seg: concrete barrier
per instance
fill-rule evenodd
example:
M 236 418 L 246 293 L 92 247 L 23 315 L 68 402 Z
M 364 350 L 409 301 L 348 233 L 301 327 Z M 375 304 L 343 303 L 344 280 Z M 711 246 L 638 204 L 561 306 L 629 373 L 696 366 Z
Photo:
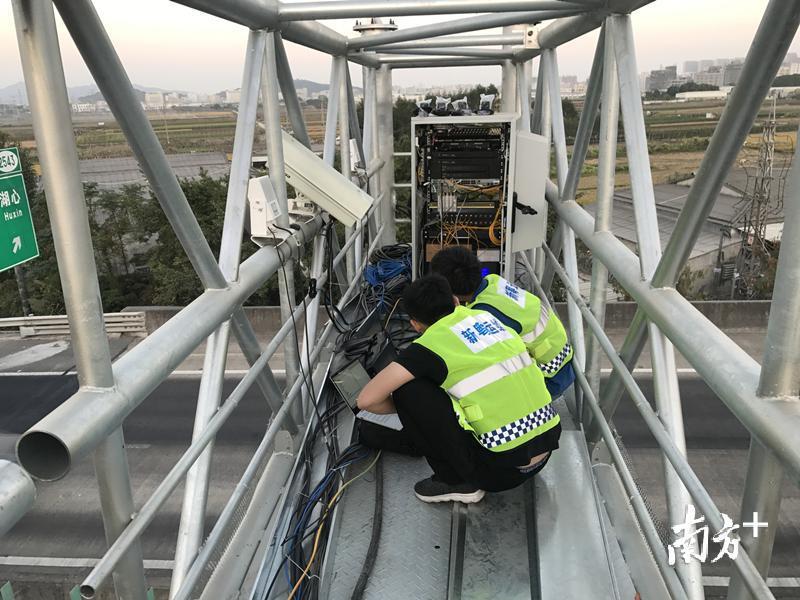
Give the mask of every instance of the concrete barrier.
M 697 301 L 692 303 L 698 310 L 720 329 L 725 330 L 754 329 L 766 329 L 769 316 L 771 301 L 767 300 L 756 300 L 754 301 Z M 637 302 L 611 302 L 606 305 L 605 328 L 611 330 L 628 328 L 637 308 Z M 566 322 L 567 316 L 567 310 L 566 303 L 556 303 L 556 309 L 561 318 Z
M 713 323 L 722 330 L 757 329 L 765 329 L 767 325 L 771 301 L 767 300 L 759 301 L 699 301 L 691 303 Z M 281 327 L 280 310 L 278 306 L 262 306 L 260 307 L 245 307 L 245 311 L 259 337 L 269 336 Z M 610 330 L 627 329 L 636 311 L 637 306 L 636 302 L 609 302 L 606 308 L 606 328 Z M 171 306 L 134 306 L 125 308 L 125 312 L 131 311 L 144 312 L 147 334 L 151 333 L 177 313 L 183 307 Z M 566 303 L 556 303 L 556 310 L 565 322 L 567 318 Z M 320 322 L 328 319 L 323 309 L 320 313 Z
M 281 327 L 282 323 L 280 313 L 280 306 L 255 306 L 253 307 L 244 307 L 245 312 L 259 338 L 272 335 Z M 180 311 L 184 307 L 176 306 L 131 306 L 123 309 L 124 312 L 145 312 L 145 327 L 148 335 L 162 325 Z M 320 319 L 327 318 L 325 311 L 320 310 Z M 298 323 L 302 323 L 302 318 Z

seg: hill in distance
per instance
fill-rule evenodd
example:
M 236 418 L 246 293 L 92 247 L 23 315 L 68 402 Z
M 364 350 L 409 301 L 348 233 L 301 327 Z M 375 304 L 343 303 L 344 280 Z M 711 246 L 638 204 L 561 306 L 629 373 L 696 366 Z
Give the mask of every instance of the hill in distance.
M 0 104 L 28 105 L 27 92 L 23 81 L 0 88 Z M 68 87 L 68 95 L 70 102 L 95 102 L 103 99 L 95 83 Z M 302 79 L 295 79 L 294 83 L 296 88 L 306 88 L 310 94 L 327 91 L 329 84 Z M 182 90 L 170 90 L 156 87 L 134 84 L 135 89 L 140 100 L 142 100 L 145 92 L 169 92 Z M 354 86 L 354 91 L 361 91 L 361 89 Z

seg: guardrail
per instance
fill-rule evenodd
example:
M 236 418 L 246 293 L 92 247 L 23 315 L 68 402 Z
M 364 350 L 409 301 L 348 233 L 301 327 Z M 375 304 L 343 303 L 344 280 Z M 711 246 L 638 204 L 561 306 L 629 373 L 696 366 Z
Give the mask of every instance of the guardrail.
M 53 315 L 51 316 L 37 316 L 0 318 L 0 329 L 18 328 L 20 337 L 55 336 L 70 336 L 69 321 L 67 315 Z M 143 337 L 147 335 L 145 312 L 118 312 L 116 313 L 104 313 L 103 318 L 106 334 L 122 334 Z

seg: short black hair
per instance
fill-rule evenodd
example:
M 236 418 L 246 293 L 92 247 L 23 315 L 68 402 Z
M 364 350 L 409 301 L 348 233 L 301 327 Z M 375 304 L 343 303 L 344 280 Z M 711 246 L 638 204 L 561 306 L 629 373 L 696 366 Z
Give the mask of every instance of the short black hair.
M 481 272 L 481 264 L 476 255 L 469 249 L 463 246 L 450 246 L 441 250 L 434 255 L 430 263 L 431 271 L 446 278 L 454 294 L 458 296 L 470 296 L 477 291 L 483 278 Z
M 440 275 L 432 274 L 417 279 L 407 286 L 403 292 L 402 299 L 405 310 L 411 318 L 425 325 L 431 325 L 443 317 L 453 312 L 455 305 L 452 291 L 446 279 Z

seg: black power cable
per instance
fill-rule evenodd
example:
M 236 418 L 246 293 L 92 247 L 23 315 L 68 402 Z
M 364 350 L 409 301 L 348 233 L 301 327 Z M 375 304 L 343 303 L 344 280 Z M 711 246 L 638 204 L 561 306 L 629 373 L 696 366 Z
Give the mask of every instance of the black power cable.
M 376 464 L 375 499 L 371 536 L 367 552 L 366 558 L 351 596 L 351 600 L 362 600 L 364 592 L 376 560 L 382 528 L 383 494 L 383 484 L 382 461 L 380 458 Z

